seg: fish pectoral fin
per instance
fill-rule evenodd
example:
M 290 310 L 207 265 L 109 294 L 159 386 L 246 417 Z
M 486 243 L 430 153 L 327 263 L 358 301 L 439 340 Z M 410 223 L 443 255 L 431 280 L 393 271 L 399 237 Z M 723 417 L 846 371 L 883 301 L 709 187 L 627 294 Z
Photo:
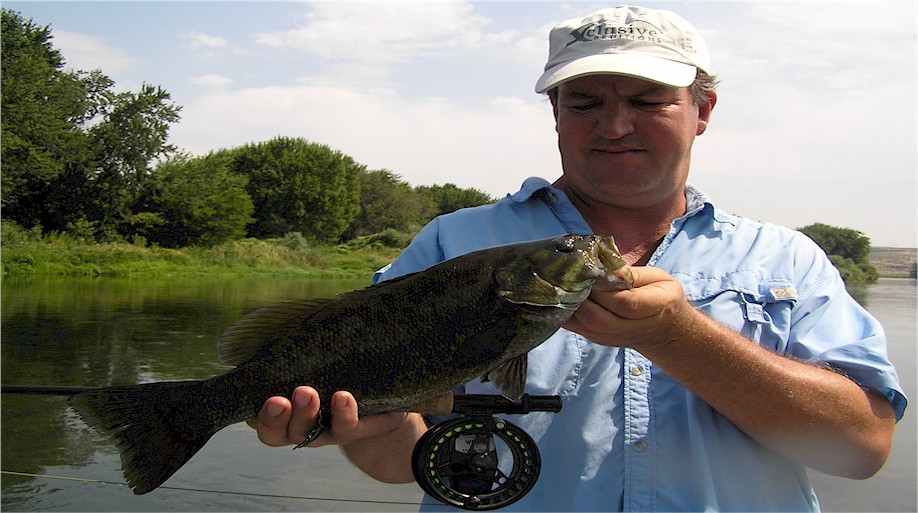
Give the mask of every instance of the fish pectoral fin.
M 309 317 L 329 303 L 329 300 L 319 300 L 302 299 L 298 300 L 289 300 L 263 307 L 248 314 L 227 329 L 219 338 L 217 344 L 217 357 L 219 362 L 226 365 L 238 366 L 252 358 L 258 351 L 262 347 L 270 341 L 271 337 L 288 331 L 291 326 L 296 326 L 304 319 Z
M 519 356 L 506 361 L 490 371 L 482 378 L 482 382 L 491 382 L 500 393 L 509 399 L 517 401 L 523 396 L 526 379 L 527 365 L 527 354 L 523 354 Z
M 565 292 L 534 273 L 524 273 L 520 274 L 506 270 L 502 270 L 495 273 L 495 279 L 499 286 L 498 295 L 508 301 L 519 304 L 542 306 L 554 306 L 558 304 L 560 295 Z

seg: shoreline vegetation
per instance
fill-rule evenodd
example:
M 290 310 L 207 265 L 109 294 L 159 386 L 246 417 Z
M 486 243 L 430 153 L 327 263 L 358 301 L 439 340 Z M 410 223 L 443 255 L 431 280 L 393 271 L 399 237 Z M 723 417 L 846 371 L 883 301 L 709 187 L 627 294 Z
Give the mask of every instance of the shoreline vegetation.
M 182 275 L 256 275 L 295 276 L 325 279 L 370 278 L 376 270 L 392 261 L 410 239 L 403 234 L 392 232 L 360 237 L 342 244 L 334 245 L 309 244 L 300 234 L 291 234 L 282 238 L 260 240 L 252 238 L 236 240 L 210 247 L 189 247 L 173 249 L 145 245 L 144 241 L 100 243 L 81 239 L 65 233 L 42 234 L 38 231 L 26 230 L 12 223 L 3 223 L 0 262 L 3 277 L 18 276 L 155 277 Z
M 301 276 L 317 278 L 370 278 L 375 271 L 392 261 L 409 242 L 412 234 L 388 230 L 334 245 L 312 244 L 296 232 L 282 238 L 264 239 L 245 238 L 210 247 L 189 247 L 173 249 L 147 245 L 145 241 L 98 243 L 63 233 L 42 234 L 37 230 L 27 230 L 13 223 L 4 222 L 2 226 L 2 245 L 0 249 L 0 264 L 3 276 L 37 276 L 156 277 L 179 275 L 250 275 Z M 918 251 L 914 248 L 872 247 L 868 260 L 883 278 L 914 278 Z

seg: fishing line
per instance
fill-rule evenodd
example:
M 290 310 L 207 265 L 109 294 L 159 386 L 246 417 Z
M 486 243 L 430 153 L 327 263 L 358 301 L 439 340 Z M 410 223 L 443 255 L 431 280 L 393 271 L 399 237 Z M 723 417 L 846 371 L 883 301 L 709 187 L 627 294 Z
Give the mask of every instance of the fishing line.
M 218 490 L 163 485 L 158 488 L 180 491 L 251 497 L 264 498 L 297 500 L 371 504 L 388 505 L 408 506 L 421 507 L 422 503 L 391 501 L 333 498 L 297 496 Z M 40 478 L 73 481 L 86 483 L 112 485 L 124 487 L 129 486 L 125 483 L 120 482 L 65 476 L 61 476 L 4 470 L 0 470 L 0 474 L 34 478 Z M 439 504 L 429 504 L 427 505 L 442 506 Z

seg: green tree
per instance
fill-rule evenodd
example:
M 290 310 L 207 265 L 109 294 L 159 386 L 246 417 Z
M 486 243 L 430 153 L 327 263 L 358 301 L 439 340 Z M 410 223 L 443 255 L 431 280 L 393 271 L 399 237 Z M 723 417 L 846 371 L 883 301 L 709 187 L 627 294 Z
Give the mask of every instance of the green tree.
M 212 154 L 204 157 L 192 158 L 182 155 L 171 158 L 158 165 L 144 182 L 135 206 L 136 212 L 129 217 L 133 232 L 150 242 L 166 247 L 182 247 L 191 245 L 212 246 L 244 236 L 246 225 L 253 221 L 252 215 L 254 208 L 250 195 L 245 190 L 247 179 L 243 176 L 232 172 L 226 155 Z
M 386 169 L 360 173 L 360 210 L 343 237 L 346 240 L 381 232 L 388 229 L 404 232 L 421 225 L 435 214 L 436 208 L 431 198 L 418 193 L 397 175 Z
M 442 185 L 424 186 L 419 186 L 415 189 L 420 195 L 431 199 L 437 207 L 436 215 L 446 214 L 462 208 L 474 207 L 494 202 L 496 200 L 484 192 L 473 188 L 463 189 L 451 183 Z
M 871 246 L 870 239 L 861 232 L 853 229 L 836 227 L 820 223 L 819 222 L 797 229 L 815 241 L 827 254 L 838 269 L 847 283 L 872 283 L 878 279 L 879 273 L 868 260 Z
M 2 13 L 2 64 L 0 71 L 2 78 L 0 109 L 0 158 L 3 168 L 0 196 L 4 218 L 15 220 L 25 227 L 32 227 L 50 222 L 54 215 L 49 215 L 44 207 L 56 181 L 71 182 L 73 174 L 84 169 L 89 158 L 90 141 L 80 128 L 91 105 L 86 96 L 86 87 L 91 81 L 81 79 L 78 75 L 63 71 L 66 62 L 60 52 L 53 47 L 50 29 L 25 20 L 17 13 L 3 8 Z
M 2 9 L 2 112 L 0 116 L 3 171 L 1 198 L 4 217 L 28 227 L 39 226 L 45 231 L 62 230 L 78 224 L 84 230 L 90 227 L 107 239 L 125 235 L 126 221 L 152 160 L 169 154 L 175 149 L 166 144 L 169 124 L 177 121 L 180 108 L 171 103 L 169 94 L 157 87 L 144 85 L 140 92 L 114 94 L 114 83 L 99 70 L 66 72 L 64 56 L 53 47 L 50 27 L 41 27 L 10 10 Z
M 249 178 L 247 189 L 253 200 L 255 222 L 248 227 L 249 236 L 258 237 L 280 237 L 292 232 L 298 232 L 310 239 L 321 242 L 335 242 L 340 238 L 359 211 L 359 173 L 366 169 L 350 157 L 328 147 L 299 138 L 279 137 L 266 142 L 247 145 L 230 151 L 232 170 Z
M 88 130 L 99 159 L 90 182 L 96 199 L 94 213 L 104 234 L 109 238 L 125 233 L 132 206 L 150 172 L 150 164 L 155 159 L 171 155 L 176 149 L 167 143 L 170 123 L 178 122 L 180 107 L 170 103 L 171 95 L 158 87 L 144 84 L 139 92 L 127 92 L 115 95 L 112 102 L 102 108 L 101 120 Z

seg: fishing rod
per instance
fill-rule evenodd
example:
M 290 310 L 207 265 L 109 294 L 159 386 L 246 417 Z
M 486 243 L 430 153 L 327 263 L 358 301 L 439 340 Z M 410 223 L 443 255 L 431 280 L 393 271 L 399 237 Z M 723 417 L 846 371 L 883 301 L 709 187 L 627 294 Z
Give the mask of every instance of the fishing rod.
M 493 416 L 499 414 L 526 414 L 532 412 L 547 412 L 556 413 L 562 410 L 560 396 L 532 396 L 526 393 L 516 402 L 499 395 L 455 395 L 448 393 L 400 410 L 417 412 L 427 415 L 451 415 L 448 419 L 433 425 L 416 443 L 412 456 L 412 471 L 417 482 L 424 491 L 442 503 L 463 509 L 479 511 L 497 509 L 516 502 L 530 491 L 537 481 L 541 466 L 541 459 L 536 443 L 525 431 L 503 418 Z M 0 385 L 0 393 L 68 396 L 98 388 L 78 386 Z M 500 462 L 500 455 L 511 457 L 511 463 Z
M 75 386 L 54 386 L 32 385 L 0 385 L 0 393 L 7 394 L 5 393 L 32 395 L 47 395 L 68 396 L 87 391 L 96 389 L 99 387 Z

